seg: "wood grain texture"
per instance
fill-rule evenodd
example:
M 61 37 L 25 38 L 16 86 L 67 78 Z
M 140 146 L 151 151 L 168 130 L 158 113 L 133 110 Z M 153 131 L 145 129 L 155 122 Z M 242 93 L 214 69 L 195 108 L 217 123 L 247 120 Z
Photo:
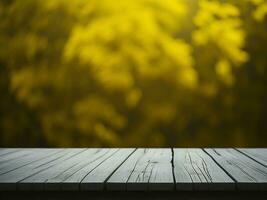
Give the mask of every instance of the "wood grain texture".
M 101 149 L 89 149 L 69 158 L 59 162 L 59 160 L 50 167 L 27 178 L 19 183 L 19 189 L 30 190 L 32 189 L 37 190 L 81 190 L 79 189 L 88 190 L 103 190 L 104 186 L 104 182 L 113 171 L 132 153 L 134 149 L 110 149 L 105 148 Z
M 205 152 L 201 149 L 174 149 L 174 172 L 176 183 L 176 189 L 179 190 L 189 191 L 192 190 L 234 190 L 235 186 L 234 182 Z
M 239 148 L 238 150 L 240 151 L 251 158 L 252 159 L 253 159 L 266 167 L 267 167 L 267 149 L 259 148 Z
M 251 159 L 245 155 L 233 149 L 205 149 L 205 150 L 209 155 L 213 157 L 216 162 L 232 177 L 236 180 L 236 184 L 238 189 L 243 190 L 267 190 L 267 169 L 266 167 Z
M 116 152 L 104 159 L 99 163 L 97 167 L 96 167 L 87 174 L 84 178 L 81 183 L 81 190 L 103 190 L 105 182 L 108 178 L 119 166 L 123 164 L 123 163 L 131 154 L 135 150 L 132 148 L 128 148 L 130 149 L 120 149 L 116 151 Z
M 9 189 L 12 190 L 16 189 L 17 186 L 18 190 L 21 186 L 20 181 L 40 172 L 53 166 L 64 161 L 65 160 L 81 151 L 81 149 L 61 149 L 61 151 L 59 151 L 54 154 L 44 158 L 31 163 L 22 167 L 16 169 L 7 173 L 0 175 L 0 184 L 7 184 L 9 185 Z
M 0 158 L 2 156 L 16 152 L 20 150 L 19 148 L 1 148 L 0 151 Z
M 32 149 L 23 149 L 19 151 L 9 151 L 0 156 L 0 167 L 1 169 L 1 165 L 5 165 L 9 162 L 13 160 L 18 159 L 22 157 L 24 157 L 31 154 L 33 152 Z
M 214 192 L 223 191 L 229 192 L 233 190 L 242 191 L 246 190 L 263 191 L 267 192 L 267 169 L 266 165 L 267 157 L 266 153 L 267 149 L 196 149 L 142 148 L 138 149 L 130 148 L 121 149 L 117 148 L 101 148 L 39 149 L 2 149 L 0 151 L 0 191 L 37 191 L 41 192 L 64 191 L 68 190 L 75 191 L 91 192 L 96 191 L 112 191 L 116 190 L 128 192 L 133 191 L 164 191 L 164 190 L 181 192 L 214 191 Z
M 80 182 L 92 171 L 103 162 L 107 159 L 115 154 L 118 150 L 119 149 L 98 149 L 94 154 L 80 162 L 78 165 L 71 169 L 72 173 L 69 172 L 69 170 L 61 174 L 55 179 L 56 178 L 52 179 L 55 181 L 56 180 L 61 183 L 61 189 L 64 190 L 79 190 L 80 188 Z
M 20 182 L 21 186 L 22 189 L 27 190 L 61 190 L 61 184 L 64 180 L 68 178 L 91 162 L 93 158 L 105 149 L 101 149 L 93 148 L 91 149 L 86 149 L 79 153 L 57 164 L 52 167 L 42 171 L 34 175 L 27 178 Z
M 0 175 L 4 174 L 19 168 L 36 161 L 50 156 L 55 153 L 60 151 L 60 149 L 24 149 L 26 150 L 19 151 L 4 157 L 3 159 L 1 156 L 0 165 Z
M 172 169 L 172 162 L 171 164 L 172 157 L 172 153 L 171 149 L 145 149 L 141 148 L 136 150 L 114 173 L 107 181 L 107 189 L 110 190 L 172 190 L 174 187 L 174 183 Z

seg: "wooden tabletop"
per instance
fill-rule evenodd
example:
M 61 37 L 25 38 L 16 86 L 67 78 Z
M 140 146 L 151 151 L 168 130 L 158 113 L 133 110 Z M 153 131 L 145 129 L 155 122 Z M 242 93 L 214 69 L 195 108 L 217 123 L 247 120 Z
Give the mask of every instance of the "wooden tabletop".
M 34 191 L 63 191 L 67 190 L 76 191 L 80 190 L 89 191 L 145 191 L 149 190 L 158 191 L 169 191 L 173 190 L 180 191 L 241 191 L 245 190 L 262 191 L 267 191 L 267 149 L 221 149 L 223 148 L 210 149 L 188 148 L 190 149 L 172 148 L 93 148 L 74 148 L 34 149 L 2 148 L 0 151 L 0 190 L 5 191 L 21 190 Z

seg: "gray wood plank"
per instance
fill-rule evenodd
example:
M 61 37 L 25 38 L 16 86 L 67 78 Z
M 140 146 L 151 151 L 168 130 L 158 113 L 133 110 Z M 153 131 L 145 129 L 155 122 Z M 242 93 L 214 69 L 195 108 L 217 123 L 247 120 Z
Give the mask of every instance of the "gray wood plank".
M 85 149 L 62 149 L 62 151 L 60 151 L 48 157 L 46 157 L 42 159 L 19 168 L 9 172 L 2 175 L 0 175 L 0 188 L 7 190 L 14 190 L 17 188 L 15 187 L 20 188 L 20 186 L 19 181 L 20 181 L 43 170 L 47 169 L 52 166 L 65 160 L 80 152 Z
M 106 159 L 101 162 L 98 166 L 85 176 L 81 183 L 81 189 L 84 190 L 103 190 L 105 182 L 112 173 L 133 153 L 135 149 L 133 148 L 123 148 L 125 149 L 120 149 Z M 67 182 L 72 181 L 70 178 Z
M 253 160 L 241 153 L 233 149 L 205 149 L 206 152 L 215 159 L 218 164 L 228 172 L 230 176 L 234 178 L 236 181 L 237 188 L 241 190 L 266 190 L 267 188 L 267 168 Z
M 79 190 L 80 188 L 80 183 L 88 173 L 89 173 L 99 165 L 107 159 L 115 154 L 115 153 L 119 150 L 114 148 L 110 149 L 104 148 L 103 149 L 99 149 L 90 156 L 89 156 L 85 159 L 80 161 L 77 165 L 65 171 L 57 176 L 50 179 L 49 179 L 47 183 L 58 183 L 58 187 L 54 187 L 46 188 L 47 189 L 69 190 Z
M 176 183 L 176 190 L 182 190 L 186 191 L 195 190 L 235 190 L 235 184 L 234 182 L 202 149 L 173 149 L 174 153 L 174 159 L 173 157 L 174 167 L 174 172 Z
M 22 154 L 20 156 L 6 162 L 1 163 L 0 168 L 0 175 L 4 174 L 19 168 L 31 163 L 37 161 L 46 157 L 48 157 L 57 152 L 61 150 L 59 149 L 28 149 L 24 151 L 26 151 L 28 152 L 26 155 Z M 17 155 L 20 153 L 14 153 Z M 24 152 L 23 150 L 22 152 Z
M 0 149 L 0 157 L 5 155 L 13 153 L 19 151 L 19 149 L 17 148 L 4 148 Z
M 255 160 L 260 163 L 266 167 L 267 167 L 267 149 L 265 148 L 239 148 L 237 149 L 251 158 Z
M 95 190 L 104 190 L 105 186 L 109 190 L 173 190 L 175 185 L 177 190 L 232 190 L 236 187 L 241 190 L 267 190 L 267 149 L 203 149 L 174 149 L 172 154 L 171 149 L 120 149 L 103 148 L 99 149 L 0 149 L 0 190 Z
M 174 184 L 172 170 L 172 164 L 171 162 L 172 158 L 172 154 L 171 149 L 154 149 L 138 149 L 120 166 L 108 180 L 106 184 L 108 190 L 171 190 L 174 188 Z
M 67 177 L 68 178 L 63 179 L 60 177 L 64 176 L 64 173 L 57 177 L 57 179 L 61 180 L 61 189 L 64 190 L 79 190 L 80 188 L 80 182 L 93 170 L 103 162 L 107 159 L 115 154 L 118 150 L 119 149 L 108 149 L 105 148 L 101 149 L 89 158 L 84 161 L 79 168 Z
M 61 190 L 62 182 L 83 168 L 91 162 L 98 157 L 103 156 L 108 149 L 100 149 L 94 148 L 96 149 L 88 149 L 64 161 L 50 168 L 21 181 L 21 184 L 27 185 L 28 189 L 35 190 Z M 112 149 L 115 150 L 117 149 Z
M 8 153 L 1 156 L 0 159 L 0 168 L 2 164 L 6 164 L 10 161 L 17 159 L 21 159 L 19 158 L 24 157 L 31 154 L 33 149 L 21 149 L 23 150 L 16 151 L 12 151 Z

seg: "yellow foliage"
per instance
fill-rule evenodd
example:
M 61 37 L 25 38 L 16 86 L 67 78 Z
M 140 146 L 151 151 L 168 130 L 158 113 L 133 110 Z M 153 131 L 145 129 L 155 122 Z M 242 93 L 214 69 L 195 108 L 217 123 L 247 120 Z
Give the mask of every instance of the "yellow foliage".
M 260 116 L 265 116 L 264 109 L 256 103 L 263 95 L 264 87 L 260 81 L 265 80 L 266 65 L 266 21 L 267 5 L 265 0 L 239 0 L 235 1 L 225 0 L 120 0 L 55 0 L 14 0 L 12 1 L 0 1 L 0 129 L 4 134 L 0 138 L 10 141 L 9 132 L 14 135 L 29 132 L 34 136 L 37 129 L 47 145 L 64 146 L 169 146 L 193 144 L 198 146 L 223 141 L 227 143 L 232 132 L 238 133 L 236 141 L 243 143 L 239 130 L 255 132 Z M 250 112 L 254 113 L 254 119 L 242 119 Z M 248 94 L 249 98 L 244 98 L 243 93 Z M 21 124 L 15 129 L 18 120 Z
M 171 74 L 176 75 L 177 81 L 182 83 L 191 87 L 196 83 L 196 75 L 192 66 L 191 49 L 184 41 L 175 37 L 179 30 L 179 23 L 186 13 L 186 8 L 181 2 L 169 1 L 165 1 L 164 4 L 160 1 L 143 0 L 141 1 L 128 0 L 122 3 L 114 4 L 110 1 L 97 1 L 93 3 L 99 10 L 99 16 L 93 20 L 81 25 L 77 25 L 74 29 L 68 42 L 65 49 L 65 58 L 68 60 L 77 59 L 82 63 L 82 67 L 88 68 L 89 73 L 94 74 L 97 80 L 105 87 L 111 90 L 126 90 L 135 87 L 134 79 L 132 71 L 137 71 L 136 76 L 140 76 L 140 78 L 149 78 L 156 79 L 164 76 L 168 79 Z M 88 13 L 83 10 L 82 13 Z
M 227 85 L 232 85 L 234 80 L 233 79 L 233 75 L 232 75 L 230 63 L 226 60 L 221 60 L 217 63 L 216 68 L 216 72 Z
M 199 11 L 194 19 L 197 28 L 192 34 L 193 39 L 194 43 L 198 46 L 207 46 L 211 45 L 216 48 L 215 50 L 219 51 L 216 56 L 217 64 L 215 64 L 215 69 L 218 75 L 221 76 L 222 80 L 229 85 L 232 85 L 234 78 L 231 72 L 231 67 L 240 65 L 248 60 L 248 55 L 243 49 L 245 42 L 245 33 L 242 26 L 242 21 L 239 17 L 240 13 L 237 7 L 229 3 L 221 3 L 217 1 L 201 0 L 199 3 Z
M 229 60 L 238 64 L 247 61 L 247 54 L 241 49 L 244 45 L 245 39 L 245 34 L 241 26 L 242 22 L 239 17 L 239 13 L 238 9 L 234 6 L 230 4 L 225 3 L 223 4 L 216 1 L 202 0 L 199 2 L 200 9 L 198 13 L 195 18 L 195 23 L 198 28 L 193 34 L 193 39 L 197 45 L 204 45 L 210 42 L 214 43 L 221 51 L 222 55 L 228 58 Z

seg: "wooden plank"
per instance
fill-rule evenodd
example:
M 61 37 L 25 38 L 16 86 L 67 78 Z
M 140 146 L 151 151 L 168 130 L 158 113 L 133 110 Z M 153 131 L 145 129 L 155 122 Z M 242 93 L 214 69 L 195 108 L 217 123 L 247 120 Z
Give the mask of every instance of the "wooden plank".
M 52 166 L 65 160 L 80 152 L 85 149 L 62 149 L 62 151 L 60 151 L 48 157 L 46 157 L 42 159 L 19 168 L 9 172 L 2 175 L 0 175 L 0 191 L 2 189 L 1 188 L 7 190 L 15 190 L 17 186 L 19 189 L 20 187 L 19 181 L 20 181 L 43 170 L 47 169 Z
M 21 181 L 21 185 L 22 183 L 28 187 L 23 187 L 23 189 L 39 190 L 61 190 L 62 188 L 62 183 L 74 174 L 81 170 L 95 160 L 105 155 L 107 151 L 116 151 L 116 149 L 98 149 L 94 148 L 96 149 L 88 149 L 68 159 L 50 168 Z
M 63 172 L 55 177 L 51 178 L 46 182 L 50 184 L 50 185 L 54 183 L 58 183 L 57 186 L 59 187 L 49 187 L 51 188 L 46 187 L 46 189 L 48 189 L 55 190 L 53 189 L 62 190 L 79 190 L 80 188 L 80 183 L 88 173 L 89 173 L 93 170 L 99 165 L 107 159 L 115 154 L 115 153 L 119 150 L 114 148 L 112 149 L 102 148 L 104 149 L 99 149 L 86 159 L 82 160 L 78 164 L 71 168 Z
M 59 176 L 58 179 L 59 180 L 61 179 L 62 184 L 61 185 L 61 189 L 64 190 L 79 190 L 80 188 L 80 182 L 93 170 L 103 162 L 107 159 L 115 154 L 118 150 L 119 149 L 108 149 L 104 148 L 106 149 L 101 149 L 85 161 L 82 164 L 82 166 L 69 176 L 67 178 L 63 179 L 60 178 L 65 175 L 64 174 L 64 173 Z
M 28 150 L 24 150 L 28 153 L 24 155 L 23 153 L 19 154 L 19 152 L 15 153 L 17 156 L 18 154 L 21 156 L 6 162 L 1 163 L 0 168 L 0 175 L 4 174 L 19 168 L 31 163 L 37 161 L 46 157 L 48 157 L 57 152 L 61 150 L 59 149 L 26 149 Z M 20 151 L 23 152 L 25 151 Z
M 107 149 L 5 149 L 0 149 L 0 190 L 59 190 L 105 190 L 105 186 L 108 190 L 173 190 L 175 185 L 178 190 L 233 190 L 235 185 L 240 190 L 258 190 L 267 191 L 267 169 L 266 165 L 267 157 L 267 149 L 205 149 L 204 151 L 200 149 L 174 149 L 172 154 L 171 149 L 130 149 Z
M 131 154 L 136 149 L 132 148 L 128 148 L 124 149 L 120 149 L 114 154 L 113 154 L 106 159 L 101 162 L 98 166 L 85 176 L 81 183 L 81 189 L 84 190 L 103 190 L 104 188 L 104 184 L 107 179 Z M 69 178 L 68 182 L 72 180 L 70 179 Z M 76 178 L 76 175 L 72 176 Z
M 172 166 L 171 162 L 172 158 L 172 154 L 171 149 L 145 149 L 141 148 L 143 149 L 138 149 L 121 165 L 107 181 L 107 189 L 110 190 L 171 190 L 174 188 L 174 184 L 172 170 Z
M 14 153 L 15 152 L 19 151 L 19 149 L 17 148 L 3 148 L 1 149 L 0 150 L 0 157 L 5 155 Z
M 227 171 L 227 173 L 237 181 L 236 184 L 238 189 L 243 190 L 266 190 L 267 188 L 267 168 L 253 160 L 241 153 L 233 149 L 205 149 L 206 152 L 223 168 Z
M 0 159 L 0 168 L 1 166 L 1 165 L 6 164 L 10 161 L 12 161 L 16 159 L 21 159 L 19 158 L 24 157 L 31 154 L 33 149 L 23 149 L 19 151 L 12 151 L 8 153 L 1 156 Z
M 238 150 L 250 157 L 250 158 L 255 160 L 266 167 L 267 167 L 267 149 L 265 148 L 239 148 Z
M 234 182 L 202 149 L 174 149 L 174 156 L 173 160 L 174 164 L 174 172 L 176 183 L 176 190 L 182 190 L 186 191 L 197 190 L 235 190 L 235 184 Z

